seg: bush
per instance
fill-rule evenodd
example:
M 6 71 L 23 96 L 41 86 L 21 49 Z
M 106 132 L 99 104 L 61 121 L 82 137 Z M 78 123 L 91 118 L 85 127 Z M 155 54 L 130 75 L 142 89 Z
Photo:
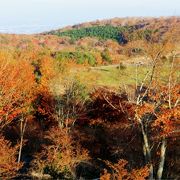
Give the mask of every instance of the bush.
M 11 143 L 5 139 L 1 134 L 0 137 L 0 145 L 1 149 L 0 154 L 0 179 L 2 178 L 4 179 L 14 177 L 17 175 L 18 170 L 22 167 L 22 163 L 18 163 L 16 157 L 16 156 L 18 152 L 18 147 L 11 147 Z
M 77 80 L 68 80 L 68 81 L 65 86 L 66 89 L 64 95 L 56 97 L 56 119 L 58 122 L 60 127 L 68 126 L 64 123 L 68 123 L 65 121 L 69 121 L 72 120 L 71 125 L 72 127 L 75 122 L 75 121 L 85 110 L 86 109 L 85 106 L 84 106 L 87 101 L 89 97 L 88 92 L 86 87 Z
M 89 159 L 88 151 L 80 147 L 80 145 L 76 144 L 75 143 L 73 139 L 69 133 L 68 129 L 64 128 L 65 129 L 57 128 L 52 128 L 49 132 L 47 136 L 47 140 L 49 141 L 51 145 L 47 146 L 44 147 L 44 151 L 38 154 L 32 163 L 33 167 L 35 167 L 35 171 L 40 173 L 41 174 L 49 174 L 54 179 L 72 179 L 75 175 L 75 170 L 77 165 L 83 161 L 88 161 Z
M 109 52 L 106 48 L 101 54 L 102 59 L 107 62 L 110 63 L 112 62 L 112 60 L 110 56 Z
M 116 67 L 120 70 L 123 70 L 127 68 L 123 63 L 120 63 L 118 67 Z
M 68 52 L 58 52 L 56 55 L 56 59 L 61 61 L 65 60 L 70 61 L 75 60 L 77 64 L 82 64 L 87 63 L 92 66 L 96 64 L 96 60 L 93 54 L 89 52 L 84 52 L 77 50 L 79 51 L 71 52 L 72 51 Z

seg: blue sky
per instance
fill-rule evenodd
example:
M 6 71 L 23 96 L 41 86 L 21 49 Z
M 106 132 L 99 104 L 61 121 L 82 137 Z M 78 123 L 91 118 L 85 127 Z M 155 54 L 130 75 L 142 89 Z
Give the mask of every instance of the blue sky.
M 68 25 L 71 25 L 82 22 L 116 17 L 145 16 L 176 16 L 180 15 L 180 0 L 0 0 L 0 32 L 19 33 L 34 33 L 54 29 Z

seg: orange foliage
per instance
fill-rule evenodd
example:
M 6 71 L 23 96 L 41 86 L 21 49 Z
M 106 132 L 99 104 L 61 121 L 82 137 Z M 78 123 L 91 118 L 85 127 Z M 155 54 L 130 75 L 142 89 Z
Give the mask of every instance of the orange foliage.
M 178 107 L 171 109 L 163 109 L 159 115 L 158 114 L 157 119 L 153 124 L 154 131 L 158 131 L 160 134 L 160 136 L 167 136 L 171 137 L 175 136 L 173 135 L 178 136 L 176 135 L 180 133 L 179 129 L 180 127 L 180 121 L 179 123 L 180 117 L 180 109 L 179 105 Z
M 17 148 L 19 147 L 11 147 L 11 143 L 9 141 L 5 140 L 3 136 L 1 134 L 0 137 L 0 148 L 1 146 L 0 155 L 0 178 L 7 179 L 8 179 L 17 175 L 17 171 L 21 168 L 23 164 L 21 163 L 17 163 L 16 158 L 17 152 Z
M 74 142 L 71 136 L 68 132 L 68 129 L 64 128 L 65 129 L 56 128 L 52 128 L 49 132 L 47 136 L 47 137 L 51 143 L 49 146 L 44 147 L 44 150 L 40 153 L 42 154 L 37 154 L 37 159 L 33 162 L 35 165 L 36 169 L 41 170 L 39 171 L 43 172 L 43 169 L 48 167 L 50 168 L 54 167 L 57 171 L 57 173 L 62 173 L 66 168 L 71 174 L 76 165 L 78 165 L 80 162 L 85 161 L 89 159 L 89 156 L 87 150 L 83 149 L 78 145 Z
M 0 128 L 2 128 L 11 122 L 14 118 L 18 117 L 18 116 L 23 113 L 25 114 L 31 111 L 31 104 L 34 99 L 35 80 L 34 79 L 33 68 L 29 62 L 23 61 L 14 60 L 6 53 L 1 52 L 0 61 L 0 70 L 1 68 L 0 76 L 0 100 L 1 104 L 0 111 Z
M 119 160 L 117 164 L 113 164 L 109 162 L 107 162 L 107 164 L 111 169 L 112 173 L 108 173 L 106 169 L 104 172 L 104 173 L 100 178 L 100 180 L 145 180 L 149 175 L 149 168 L 147 166 L 143 168 L 139 169 L 134 169 L 130 172 L 128 172 L 128 170 L 124 167 L 129 163 L 125 160 Z
M 137 110 L 136 110 L 138 115 L 141 117 L 142 116 L 147 113 L 154 113 L 154 105 L 153 104 L 145 103 L 143 105 L 139 106 L 137 106 Z

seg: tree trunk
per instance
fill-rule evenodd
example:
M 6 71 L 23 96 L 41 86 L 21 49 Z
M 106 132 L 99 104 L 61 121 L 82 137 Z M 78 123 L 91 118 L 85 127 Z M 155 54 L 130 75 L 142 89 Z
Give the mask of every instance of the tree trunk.
M 151 160 L 151 155 L 148 139 L 147 134 L 146 134 L 142 123 L 141 125 L 142 133 L 143 137 L 144 145 L 143 144 L 145 158 L 148 164 L 149 162 L 150 166 L 150 174 L 149 178 L 150 180 L 153 179 L 153 166 Z
M 22 119 L 20 121 L 20 144 L 18 156 L 18 164 L 21 160 L 22 151 L 23 143 L 24 134 L 25 130 L 27 121 L 26 119 L 24 120 L 23 116 Z M 24 121 L 24 126 L 23 124 Z
M 18 156 L 18 164 L 21 160 L 22 149 L 23 143 L 23 136 L 21 134 L 20 143 L 20 144 Z
M 141 119 L 139 117 L 138 119 L 141 126 L 141 130 L 143 138 L 143 152 L 145 157 L 146 163 L 149 163 L 150 165 L 150 174 L 149 179 L 153 179 L 153 165 L 151 161 L 151 152 L 149 144 L 148 139 L 147 133 L 145 131 L 144 126 Z
M 161 146 L 161 148 L 160 161 L 157 173 L 157 179 L 160 180 L 161 180 L 164 167 L 165 157 L 166 152 L 167 140 L 164 138 L 163 138 Z

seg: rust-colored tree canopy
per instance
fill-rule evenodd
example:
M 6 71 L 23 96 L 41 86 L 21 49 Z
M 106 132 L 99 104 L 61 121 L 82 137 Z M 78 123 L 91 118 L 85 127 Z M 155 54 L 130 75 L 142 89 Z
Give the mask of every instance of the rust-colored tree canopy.
M 180 50 L 179 31 L 180 21 L 179 17 L 171 17 L 167 18 L 120 18 L 86 23 L 45 33 L 33 35 L 22 35 L 0 34 L 0 171 L 0 179 L 90 179 L 113 180 L 174 179 L 180 179 L 180 152 Z

